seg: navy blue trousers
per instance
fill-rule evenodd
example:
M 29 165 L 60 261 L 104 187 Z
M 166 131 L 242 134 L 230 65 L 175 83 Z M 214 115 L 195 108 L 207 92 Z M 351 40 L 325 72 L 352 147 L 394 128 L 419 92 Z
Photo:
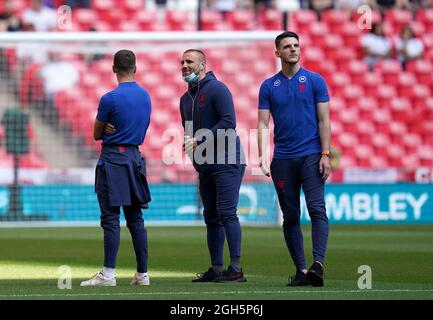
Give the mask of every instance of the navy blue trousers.
M 239 197 L 239 192 L 245 169 L 245 165 L 217 165 L 218 169 L 214 171 L 199 174 L 199 186 L 200 194 L 204 209 L 204 220 L 207 227 L 207 242 L 212 266 L 216 266 L 223 265 L 223 260 L 224 256 L 223 251 L 226 236 L 231 258 L 238 258 L 241 254 L 241 228 L 237 214 L 237 208 Z
M 312 227 L 312 234 L 313 256 L 314 260 L 323 263 L 325 257 L 329 230 L 329 226 L 324 199 L 324 183 L 322 180 L 322 175 L 319 170 L 319 162 L 321 158 L 321 154 L 314 154 L 294 159 L 273 159 L 270 169 L 275 188 L 277 192 L 280 206 L 283 214 L 283 231 L 286 243 L 293 261 L 298 270 L 306 269 L 305 257 L 303 243 L 303 237 L 300 224 L 300 191 L 302 186 L 305 196 L 308 212 L 311 219 Z
M 98 188 L 98 198 L 101 214 L 101 226 L 104 231 L 104 267 L 115 268 L 117 254 L 120 242 L 120 225 L 119 221 L 120 213 L 120 206 L 110 206 L 108 196 L 106 171 L 103 165 L 98 168 L 97 182 Z M 133 245 L 136 257 L 137 267 L 137 272 L 143 273 L 147 272 L 148 264 L 148 254 L 147 231 L 144 225 L 141 208 L 139 205 L 131 205 L 127 206 L 122 206 L 128 228 L 132 237 Z

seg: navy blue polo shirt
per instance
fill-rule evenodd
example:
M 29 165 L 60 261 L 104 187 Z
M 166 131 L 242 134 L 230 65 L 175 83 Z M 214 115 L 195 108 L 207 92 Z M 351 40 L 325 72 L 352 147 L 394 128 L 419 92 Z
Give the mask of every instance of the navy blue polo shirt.
M 121 82 L 118 87 L 102 96 L 99 105 L 96 119 L 104 123 L 108 122 L 114 125 L 117 131 L 113 134 L 108 135 L 104 133 L 102 140 L 102 144 L 125 145 L 141 145 L 143 141 L 150 122 L 151 108 L 151 100 L 147 91 L 135 82 Z
M 322 151 L 320 139 L 317 110 L 316 103 L 329 102 L 329 95 L 325 81 L 322 76 L 316 73 L 300 68 L 296 74 L 290 79 L 284 75 L 281 71 L 272 77 L 265 80 L 260 87 L 259 98 L 259 109 L 270 110 L 274 123 L 274 143 L 275 147 L 273 159 L 292 159 L 320 152 Z

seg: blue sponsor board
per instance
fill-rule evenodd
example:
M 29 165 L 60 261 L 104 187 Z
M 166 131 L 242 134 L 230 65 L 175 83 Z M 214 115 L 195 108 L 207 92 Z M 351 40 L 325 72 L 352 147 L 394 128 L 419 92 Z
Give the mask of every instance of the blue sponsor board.
M 332 223 L 433 223 L 433 184 L 392 184 L 388 185 L 370 184 L 333 184 L 326 187 L 325 199 L 329 218 Z M 309 220 L 304 200 L 302 196 L 301 203 L 303 207 L 302 214 L 303 222 Z
M 331 184 L 326 186 L 326 192 L 325 197 L 329 216 L 331 223 L 433 223 L 433 184 L 358 185 L 352 184 Z M 68 221 L 98 221 L 100 212 L 93 186 L 72 185 L 60 186 L 22 186 L 23 213 L 25 216 L 40 215 L 47 215 L 49 220 L 57 222 Z M 196 184 L 158 184 L 151 186 L 152 198 L 149 209 L 144 211 L 145 221 L 154 221 L 171 223 L 203 221 L 202 212 Z M 241 188 L 238 211 L 241 222 L 263 224 L 278 224 L 278 206 L 275 191 L 272 184 L 244 184 Z M 9 203 L 9 193 L 6 187 L 0 187 L 0 216 L 7 215 Z M 304 197 L 301 196 L 302 223 L 309 223 L 309 218 Z
M 21 193 L 24 216 L 41 215 L 47 215 L 50 221 L 92 221 L 99 220 L 100 213 L 96 195 L 92 186 L 72 185 L 63 185 L 51 186 L 23 186 Z M 149 209 L 143 210 L 145 221 L 172 222 L 191 222 L 203 220 L 202 213 L 203 209 L 199 200 L 197 186 L 193 184 L 158 184 L 150 186 L 152 197 Z M 273 185 L 242 185 L 240 193 L 238 212 L 241 221 L 255 223 L 265 223 L 273 224 L 277 223 L 277 212 Z M 9 193 L 6 187 L 0 187 L 0 215 L 7 215 L 9 203 Z

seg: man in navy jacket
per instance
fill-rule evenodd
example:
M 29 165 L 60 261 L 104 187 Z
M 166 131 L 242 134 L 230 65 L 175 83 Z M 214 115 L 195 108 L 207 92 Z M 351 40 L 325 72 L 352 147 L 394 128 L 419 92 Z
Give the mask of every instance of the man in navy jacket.
M 199 190 L 204 209 L 203 215 L 207 229 L 207 242 L 212 266 L 205 272 L 198 274 L 194 282 L 246 282 L 240 263 L 241 249 L 241 229 L 237 213 L 237 207 L 241 182 L 245 171 L 245 161 L 239 138 L 236 133 L 236 120 L 232 96 L 228 88 L 221 82 L 217 80 L 213 72 L 206 72 L 206 56 L 201 50 L 189 49 L 184 52 L 181 61 L 183 79 L 188 83 L 188 89 L 180 100 L 180 111 L 185 132 L 184 148 L 190 157 L 196 170 L 199 174 Z M 224 271 L 223 260 L 224 243 L 226 236 L 230 253 L 230 265 Z
M 104 231 L 104 268 L 92 278 L 82 282 L 81 286 L 116 286 L 115 271 L 116 259 L 120 241 L 120 226 L 119 222 L 120 206 L 122 206 L 129 231 L 132 237 L 137 264 L 137 271 L 131 283 L 133 285 L 149 285 L 149 279 L 147 273 L 148 254 L 147 245 L 147 235 L 142 216 L 141 208 L 147 208 L 151 199 L 146 177 L 145 161 L 141 156 L 138 146 L 143 143 L 150 122 L 151 108 L 151 100 L 148 92 L 134 81 L 134 75 L 136 71 L 135 56 L 131 50 L 119 50 L 114 57 L 113 71 L 116 75 L 119 85 L 116 89 L 103 95 L 100 101 L 94 125 L 94 140 L 102 140 L 102 150 L 96 169 L 95 187 L 101 212 L 101 225 Z

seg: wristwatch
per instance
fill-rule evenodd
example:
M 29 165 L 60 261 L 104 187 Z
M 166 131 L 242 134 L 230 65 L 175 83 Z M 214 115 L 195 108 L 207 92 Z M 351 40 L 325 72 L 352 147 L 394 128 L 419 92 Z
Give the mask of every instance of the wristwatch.
M 323 150 L 321 154 L 323 158 L 323 156 L 331 157 L 329 156 L 331 156 L 331 152 L 328 150 Z

